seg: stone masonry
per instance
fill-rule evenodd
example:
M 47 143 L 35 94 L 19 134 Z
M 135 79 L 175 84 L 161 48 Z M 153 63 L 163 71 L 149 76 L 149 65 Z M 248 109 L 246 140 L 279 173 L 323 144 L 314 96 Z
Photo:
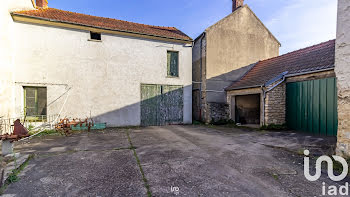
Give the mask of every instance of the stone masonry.
M 313 80 L 327 78 L 336 76 L 333 70 L 319 72 L 307 74 L 294 76 L 290 76 L 285 79 L 287 80 L 270 91 L 266 93 L 265 104 L 265 114 L 262 113 L 263 105 L 264 101 L 262 89 L 260 88 L 252 88 L 237 90 L 232 90 L 227 92 L 227 102 L 229 105 L 230 113 L 228 114 L 233 121 L 235 118 L 235 113 L 234 115 L 235 107 L 232 98 L 238 95 L 261 94 L 261 116 L 260 121 L 261 126 L 265 124 L 265 125 L 269 125 L 273 124 L 282 125 L 286 123 L 286 83 Z M 265 91 L 277 84 L 275 83 L 267 87 L 264 88 Z M 349 115 L 350 109 L 348 109 L 347 114 L 349 120 Z M 350 138 L 350 131 L 349 133 L 349 140 Z
M 336 151 L 338 155 L 350 157 L 350 0 L 338 0 L 338 26 L 337 30 L 336 51 L 336 61 L 335 70 L 337 78 L 338 96 L 338 138 L 337 149 Z
M 283 83 L 276 87 L 266 94 L 265 105 L 265 125 L 269 125 L 273 124 L 280 125 L 285 124 L 286 120 L 286 85 L 287 84 Z

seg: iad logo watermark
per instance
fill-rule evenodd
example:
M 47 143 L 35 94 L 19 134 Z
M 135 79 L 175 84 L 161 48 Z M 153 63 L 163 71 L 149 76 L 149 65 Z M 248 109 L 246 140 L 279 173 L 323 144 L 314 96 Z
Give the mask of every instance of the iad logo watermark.
M 179 187 L 175 187 L 171 186 L 171 192 L 175 194 L 175 195 L 179 195 L 180 192 Z
M 347 176 L 348 172 L 348 165 L 345 159 L 339 156 L 337 156 L 333 155 L 331 159 L 329 156 L 323 156 L 319 157 L 316 161 L 316 171 L 315 175 L 310 175 L 310 170 L 309 172 L 310 165 L 310 161 L 309 157 L 308 157 L 310 153 L 309 150 L 305 150 L 303 154 L 307 157 L 304 157 L 304 175 L 307 180 L 312 181 L 317 181 L 321 176 L 321 171 L 322 165 L 321 167 L 322 162 L 326 162 L 327 164 L 327 170 L 328 176 L 331 180 L 336 182 L 341 181 Z M 322 186 L 322 195 L 347 195 L 349 194 L 349 184 L 347 183 L 343 186 L 338 187 L 334 185 L 331 185 L 326 188 L 326 185 L 323 181 Z M 341 174 L 337 176 L 334 175 L 333 168 L 333 162 L 332 158 L 336 161 L 340 162 L 343 166 L 343 170 Z

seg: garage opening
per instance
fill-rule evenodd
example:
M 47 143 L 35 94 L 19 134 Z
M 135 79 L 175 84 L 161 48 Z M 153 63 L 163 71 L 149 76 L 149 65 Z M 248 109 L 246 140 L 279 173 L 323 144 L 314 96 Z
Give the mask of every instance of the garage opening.
M 245 124 L 255 124 L 259 125 L 260 123 L 260 94 L 251 94 L 253 95 L 248 95 L 236 96 L 235 99 L 235 119 L 236 123 Z

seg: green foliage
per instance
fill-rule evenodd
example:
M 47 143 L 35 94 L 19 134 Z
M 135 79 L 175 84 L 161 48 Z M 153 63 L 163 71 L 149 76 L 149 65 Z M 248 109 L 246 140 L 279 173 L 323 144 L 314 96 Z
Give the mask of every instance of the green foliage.
M 333 169 L 337 172 L 341 173 L 343 171 L 343 167 L 341 163 L 337 161 L 336 161 L 331 157 L 333 161 Z M 350 162 L 350 158 L 347 158 L 346 161 L 349 165 Z M 347 170 L 349 170 L 348 173 L 350 173 L 350 168 Z
M 8 183 L 14 183 L 18 181 L 19 181 L 19 180 L 18 176 L 14 173 L 10 174 L 7 180 Z
M 3 193 L 10 184 L 15 182 L 19 181 L 19 179 L 18 174 L 27 166 L 29 162 L 34 156 L 32 155 L 30 155 L 26 161 L 17 168 L 11 171 L 13 172 L 9 175 L 9 176 L 5 181 L 4 185 L 0 188 L 0 195 L 4 194 Z M 15 161 L 16 163 L 16 160 Z
M 273 124 L 269 124 L 271 125 L 265 125 L 261 127 L 260 126 L 260 130 L 286 130 L 287 128 L 285 124 L 281 125 Z
M 40 137 L 48 135 L 55 135 L 60 134 L 55 130 L 44 130 L 44 131 L 37 135 L 35 136 Z M 29 135 L 33 135 L 37 133 L 39 131 L 31 131 L 30 130 Z
M 34 126 L 30 124 L 27 129 L 29 132 L 33 131 L 33 130 L 35 127 Z

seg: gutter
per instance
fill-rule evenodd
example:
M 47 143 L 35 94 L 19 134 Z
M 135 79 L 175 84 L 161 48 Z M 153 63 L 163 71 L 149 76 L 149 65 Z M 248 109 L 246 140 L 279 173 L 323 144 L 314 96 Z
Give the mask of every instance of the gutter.
M 206 34 L 204 31 L 201 35 L 200 42 L 200 84 L 199 91 L 200 89 L 199 94 L 200 94 L 199 97 L 199 119 L 202 120 L 202 85 L 203 79 L 202 79 L 203 63 L 203 51 L 202 53 L 203 49 L 203 39 L 205 38 Z
M 287 77 L 291 77 L 303 75 L 316 73 L 321 72 L 330 71 L 335 69 L 334 67 L 332 68 L 330 68 L 318 70 L 310 71 L 299 73 L 291 74 L 285 76 Z
M 118 32 L 125 33 L 140 35 L 153 37 L 162 38 L 173 40 L 189 42 L 195 42 L 191 39 L 183 39 L 171 37 L 162 36 L 144 33 L 129 31 L 125 30 L 121 30 L 106 28 L 95 26 L 82 24 L 78 23 L 63 21 L 52 19 L 51 19 L 40 17 L 29 16 L 27 15 L 15 13 L 11 13 L 11 16 L 15 16 L 29 18 L 34 19 L 51 22 L 56 23 L 58 23 L 67 24 L 80 26 L 94 28 L 105 30 Z M 35 23 L 34 21 L 33 23 Z
M 273 82 L 267 82 L 270 84 L 267 84 L 267 83 L 261 86 L 262 91 L 263 95 L 263 107 L 262 111 L 263 115 L 263 120 L 262 122 L 264 126 L 265 124 L 265 110 L 266 98 L 266 94 L 271 91 L 275 88 L 281 84 L 286 80 L 286 76 L 288 72 L 289 71 L 282 73 L 282 80 L 277 83 L 272 87 L 265 91 L 264 87 L 265 87 L 272 84 L 278 80 L 278 79 Z

